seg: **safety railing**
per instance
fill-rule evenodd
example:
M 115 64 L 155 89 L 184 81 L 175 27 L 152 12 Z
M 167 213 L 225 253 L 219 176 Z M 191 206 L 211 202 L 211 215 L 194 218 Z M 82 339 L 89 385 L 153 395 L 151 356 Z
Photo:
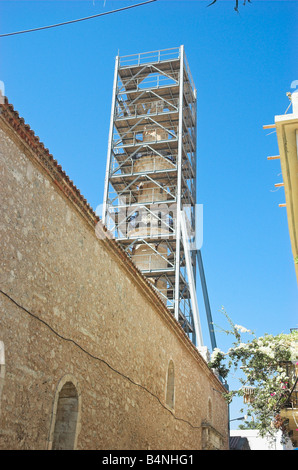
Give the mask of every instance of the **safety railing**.
M 177 154 L 170 152 L 168 152 L 164 155 L 156 153 L 153 153 L 151 149 L 146 151 L 146 148 L 145 151 L 137 152 L 132 156 L 123 155 L 123 157 L 119 158 L 119 154 L 113 156 L 111 164 L 111 177 L 116 176 L 131 176 L 134 174 L 146 174 L 160 172 L 165 172 L 176 169 Z M 136 163 L 138 163 L 142 157 L 150 157 L 151 160 L 149 165 L 141 169 L 136 167 Z M 161 165 L 163 159 L 166 163 L 166 168 Z
M 135 92 L 140 90 L 151 89 L 157 89 L 161 87 L 169 86 L 178 85 L 179 81 L 179 72 L 174 72 L 169 75 L 164 75 L 157 72 L 152 72 L 154 73 L 140 75 L 136 77 L 131 77 L 126 80 L 120 79 L 118 80 L 117 89 L 117 94 L 123 94 L 128 92 Z
M 193 91 L 195 90 L 195 86 L 192 75 L 190 71 L 190 68 L 185 54 L 184 56 L 184 64 L 187 71 L 187 73 L 190 83 L 191 87 Z
M 161 50 L 135 54 L 131 55 L 120 56 L 119 61 L 119 67 L 128 67 L 137 66 L 148 63 L 156 63 L 164 61 L 169 61 L 179 59 L 180 55 L 180 47 L 165 49 Z
M 165 257 L 160 255 L 156 253 L 157 254 L 146 254 L 148 255 L 142 254 L 138 255 L 132 254 L 131 258 L 138 267 L 143 271 L 150 272 L 154 272 L 170 270 L 174 270 L 175 264 L 173 262 L 168 261 Z
M 178 111 L 178 106 L 179 100 L 177 99 L 166 100 L 157 100 L 149 102 L 130 104 L 126 101 L 119 100 L 116 106 L 115 114 L 115 118 L 118 119 L 124 117 L 126 118 L 129 117 L 131 118 L 138 117 L 145 115 L 155 115 L 172 112 Z
M 141 131 L 129 130 L 121 136 L 117 131 L 114 132 L 112 146 L 113 144 L 113 148 L 117 147 L 128 146 L 134 146 L 139 145 L 143 143 L 149 144 L 176 139 L 178 138 L 178 125 L 170 129 L 166 129 L 158 128 L 155 126 L 150 129 L 148 125 L 145 131 Z M 145 133 L 145 138 L 143 137 Z
M 109 193 L 109 198 L 111 202 L 120 205 L 118 201 L 125 202 L 125 206 L 130 205 L 137 203 L 144 204 L 150 204 L 168 202 L 174 202 L 176 199 L 176 185 L 166 186 L 162 187 L 161 185 L 156 184 L 152 187 L 144 188 L 142 182 L 140 181 L 135 183 L 134 187 L 132 189 L 128 184 L 126 188 L 118 192 L 112 189 Z
M 110 232 L 115 234 L 115 238 L 134 238 L 139 237 L 144 238 L 148 237 L 162 239 L 169 239 L 174 235 L 176 228 L 176 206 L 169 204 L 162 203 L 160 204 L 152 204 L 148 206 L 139 205 L 129 206 L 109 206 L 109 217 L 106 224 Z

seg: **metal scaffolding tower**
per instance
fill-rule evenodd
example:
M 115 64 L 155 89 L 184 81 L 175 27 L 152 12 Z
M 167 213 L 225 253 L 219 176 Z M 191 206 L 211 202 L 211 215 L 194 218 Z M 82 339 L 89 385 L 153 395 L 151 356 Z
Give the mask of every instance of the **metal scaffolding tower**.
M 103 222 L 126 251 L 136 265 L 151 282 L 168 308 L 180 323 L 192 341 L 199 346 L 203 344 L 196 293 L 196 251 L 190 244 L 194 241 L 196 222 L 196 91 L 184 51 L 184 46 L 176 48 L 126 56 L 116 57 L 112 104 L 102 218 Z

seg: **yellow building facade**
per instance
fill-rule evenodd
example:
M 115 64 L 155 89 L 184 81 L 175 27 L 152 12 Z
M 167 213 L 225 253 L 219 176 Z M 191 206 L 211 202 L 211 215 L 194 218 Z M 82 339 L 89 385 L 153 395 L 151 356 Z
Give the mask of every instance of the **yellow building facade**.
M 297 279 L 298 282 L 298 92 L 291 94 L 292 108 L 292 113 L 275 116 L 275 125 L 280 155 L 280 159 L 283 181 L 281 184 L 284 186 L 285 196 L 285 204 L 280 204 L 286 206 L 290 238 Z

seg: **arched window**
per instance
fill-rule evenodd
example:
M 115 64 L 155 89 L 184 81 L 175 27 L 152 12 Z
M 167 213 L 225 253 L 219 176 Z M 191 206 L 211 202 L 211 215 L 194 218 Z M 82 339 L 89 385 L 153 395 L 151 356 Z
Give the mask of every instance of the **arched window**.
M 168 368 L 167 379 L 166 398 L 166 403 L 172 410 L 174 407 L 174 364 L 172 360 L 170 360 Z
M 57 391 L 54 405 L 54 409 L 51 438 L 51 443 L 50 448 L 53 450 L 74 450 L 76 446 L 76 441 L 79 429 L 80 399 L 77 389 L 72 380 L 68 377 L 61 381 Z

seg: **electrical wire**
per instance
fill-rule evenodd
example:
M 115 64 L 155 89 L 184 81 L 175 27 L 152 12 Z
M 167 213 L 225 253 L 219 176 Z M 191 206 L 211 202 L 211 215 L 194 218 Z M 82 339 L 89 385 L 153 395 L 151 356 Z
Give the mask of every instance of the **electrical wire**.
M 10 36 L 27 33 L 58 27 L 87 20 L 119 12 L 141 6 L 158 1 L 156 0 L 149 0 L 144 2 L 128 6 L 102 13 L 90 16 L 68 21 L 55 24 L 31 29 L 18 31 L 9 33 L 1 34 L 0 33 L 0 37 L 5 37 Z
M 146 392 L 156 399 L 162 407 L 172 415 L 175 420 L 183 422 L 187 424 L 194 429 L 201 429 L 201 426 L 196 426 L 187 420 L 178 417 L 167 407 L 163 404 L 159 397 L 152 392 L 144 386 L 136 382 L 128 376 L 111 366 L 107 361 L 92 354 L 71 338 L 67 338 L 58 333 L 57 331 L 46 322 L 22 306 L 6 293 L 4 291 L 0 290 L 1 293 L 13 303 L 18 307 L 24 311 L 29 315 L 37 320 L 46 326 L 53 333 L 58 337 L 63 340 L 69 342 L 73 344 L 90 357 L 104 364 L 115 373 L 119 375 L 127 380 L 134 385 L 138 387 Z

